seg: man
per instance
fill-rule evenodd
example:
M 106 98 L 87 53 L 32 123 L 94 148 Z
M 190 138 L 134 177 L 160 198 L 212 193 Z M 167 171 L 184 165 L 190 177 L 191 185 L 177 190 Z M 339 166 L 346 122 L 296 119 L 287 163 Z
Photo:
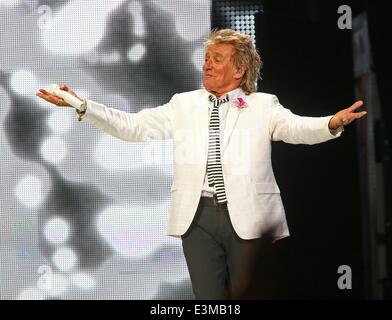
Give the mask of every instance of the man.
M 212 32 L 206 43 L 206 51 L 203 72 L 204 89 L 177 94 L 165 105 L 131 114 L 106 107 L 93 101 L 85 100 L 83 110 L 78 112 L 80 120 L 86 121 L 114 136 L 127 141 L 145 141 L 151 139 L 174 139 L 174 178 L 171 190 L 171 205 L 167 227 L 167 234 L 181 238 L 195 296 L 200 299 L 222 299 L 238 295 L 249 263 L 245 256 L 251 249 L 257 239 L 265 239 L 270 242 L 289 236 L 287 224 L 279 190 L 273 174 L 271 162 L 271 140 L 282 140 L 289 143 L 316 144 L 341 136 L 344 126 L 363 116 L 367 113 L 354 111 L 363 105 L 361 100 L 331 116 L 325 117 L 303 117 L 295 115 L 280 105 L 276 96 L 263 93 L 256 93 L 256 81 L 260 74 L 261 60 L 249 37 L 229 29 Z M 41 89 L 38 96 L 58 106 L 69 106 L 64 100 Z M 62 84 L 61 89 L 76 95 L 66 86 Z

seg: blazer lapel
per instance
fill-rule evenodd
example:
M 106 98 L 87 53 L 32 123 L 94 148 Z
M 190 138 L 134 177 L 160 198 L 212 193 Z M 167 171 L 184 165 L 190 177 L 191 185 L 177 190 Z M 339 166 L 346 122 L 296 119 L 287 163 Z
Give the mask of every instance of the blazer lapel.
M 223 142 L 221 148 L 222 152 L 222 156 L 225 151 L 230 141 L 230 139 L 233 133 L 233 131 L 238 121 L 239 116 L 241 112 L 240 108 L 235 107 L 231 101 L 229 103 L 224 133 Z
M 204 151 L 204 155 L 207 160 L 208 150 L 209 128 L 209 107 L 207 103 L 206 102 L 208 98 L 208 95 L 204 94 L 200 97 L 199 104 L 199 106 L 197 106 L 197 113 L 195 114 L 195 118 L 202 136 L 201 135 L 202 143 L 202 150 Z

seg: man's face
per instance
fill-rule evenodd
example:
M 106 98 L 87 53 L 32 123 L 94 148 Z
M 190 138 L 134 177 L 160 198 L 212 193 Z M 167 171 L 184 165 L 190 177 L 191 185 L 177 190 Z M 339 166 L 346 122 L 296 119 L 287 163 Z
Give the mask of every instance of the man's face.
M 206 90 L 218 96 L 235 89 L 239 86 L 243 74 L 238 73 L 233 61 L 235 50 L 233 46 L 229 44 L 214 44 L 209 47 L 206 53 L 203 68 L 203 83 Z

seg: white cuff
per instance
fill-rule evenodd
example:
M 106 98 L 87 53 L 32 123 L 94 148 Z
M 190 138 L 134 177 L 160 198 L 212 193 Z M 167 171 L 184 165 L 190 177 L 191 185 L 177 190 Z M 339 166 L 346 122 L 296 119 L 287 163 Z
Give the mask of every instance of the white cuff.
M 87 108 L 87 100 L 85 99 L 83 99 L 83 103 L 80 105 L 79 109 L 79 111 L 76 107 L 75 110 L 78 115 L 78 121 L 80 121 L 84 118 Z

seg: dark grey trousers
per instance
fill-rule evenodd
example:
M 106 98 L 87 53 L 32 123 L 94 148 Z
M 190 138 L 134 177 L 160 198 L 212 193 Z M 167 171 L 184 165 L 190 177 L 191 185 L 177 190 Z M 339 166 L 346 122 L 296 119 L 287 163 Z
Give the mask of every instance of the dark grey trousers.
M 246 298 L 246 291 L 252 281 L 252 275 L 259 271 L 254 269 L 259 250 L 265 247 L 266 239 L 244 240 L 239 237 L 234 230 L 230 220 L 229 214 L 226 208 L 219 208 L 214 205 L 214 201 L 209 198 L 202 197 L 199 204 L 195 217 L 190 228 L 182 237 L 182 241 L 183 249 L 196 299 L 237 299 Z M 270 245 L 272 241 L 267 241 Z

